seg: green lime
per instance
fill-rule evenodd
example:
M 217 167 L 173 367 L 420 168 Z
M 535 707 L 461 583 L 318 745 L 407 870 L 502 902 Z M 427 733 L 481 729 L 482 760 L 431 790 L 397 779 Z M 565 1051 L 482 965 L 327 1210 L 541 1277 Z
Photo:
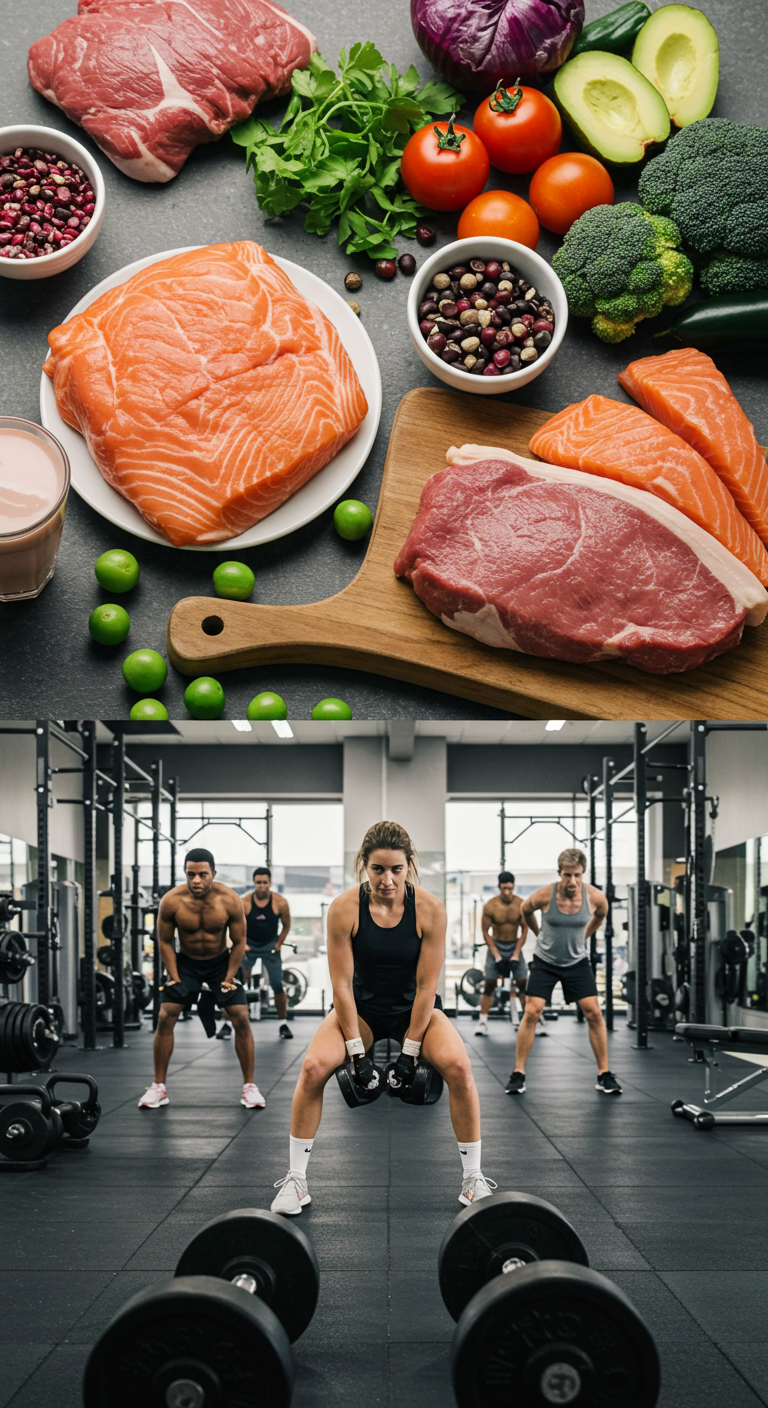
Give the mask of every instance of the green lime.
M 373 520 L 372 514 L 368 506 L 359 501 L 351 499 L 343 501 L 336 506 L 333 517 L 334 526 L 338 534 L 343 538 L 350 541 L 356 541 L 361 539 L 370 531 Z
M 213 581 L 215 592 L 219 597 L 238 600 L 247 600 L 252 594 L 255 584 L 255 576 L 251 569 L 245 564 L 233 561 L 228 561 L 218 565 L 213 573 Z
M 253 698 L 247 706 L 246 716 L 249 721 L 261 720 L 285 720 L 288 716 L 287 707 L 284 701 L 279 695 L 268 691 L 261 693 Z
M 318 702 L 312 710 L 311 717 L 314 720 L 349 720 L 353 717 L 351 709 L 344 701 L 337 698 L 327 698 Z
M 151 720 L 168 720 L 169 716 L 166 708 L 160 701 L 150 698 L 145 698 L 138 701 L 131 707 L 129 718 L 134 721 Z
M 222 686 L 214 679 L 210 677 L 199 677 L 190 683 L 184 693 L 184 702 L 191 716 L 198 719 L 218 719 L 222 714 L 225 707 L 225 696 Z
M 125 681 L 132 688 L 143 694 L 161 688 L 167 677 L 167 665 L 162 656 L 153 649 L 145 648 L 134 651 L 123 661 L 122 670 Z
M 130 630 L 130 617 L 123 607 L 112 603 L 108 603 L 95 608 L 90 615 L 88 624 L 90 633 L 93 639 L 102 645 L 114 645 L 123 641 Z
M 94 567 L 96 577 L 100 585 L 110 592 L 121 593 L 131 590 L 139 580 L 139 565 L 135 557 L 129 552 L 120 548 L 104 552 L 97 560 Z

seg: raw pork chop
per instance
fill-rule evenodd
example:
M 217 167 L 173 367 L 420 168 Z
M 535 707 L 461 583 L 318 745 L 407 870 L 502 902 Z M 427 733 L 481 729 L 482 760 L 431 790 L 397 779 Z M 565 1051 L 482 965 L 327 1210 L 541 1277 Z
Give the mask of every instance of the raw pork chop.
M 79 0 L 78 14 L 32 45 L 27 61 L 31 84 L 90 134 L 101 149 L 127 175 L 144 182 L 166 182 L 176 175 L 195 146 L 215 139 L 235 123 L 247 118 L 259 101 L 288 92 L 293 69 L 306 67 L 316 44 L 314 37 L 272 0 Z
M 105 480 L 136 505 L 147 521 L 176 545 L 209 543 L 233 537 L 272 512 L 334 457 L 359 427 L 367 412 L 367 400 L 335 328 L 318 308 L 301 297 L 285 273 L 257 243 L 245 242 L 208 246 L 153 263 L 48 334 L 51 353 L 43 368 L 52 379 L 61 418 L 83 434 Z
M 646 491 L 665 500 L 711 534 L 751 570 L 764 585 L 768 587 L 768 555 L 756 533 L 737 508 L 731 493 L 704 458 L 679 436 L 638 408 L 596 394 L 582 402 L 570 405 L 547 421 L 532 437 L 529 448 L 547 462 L 614 479 Z
M 694 348 L 679 348 L 661 355 L 639 359 L 618 374 L 619 383 L 649 413 L 693 447 L 709 464 L 728 489 L 741 513 L 768 547 L 768 468 L 751 423 L 736 399 L 726 379 L 709 356 Z
M 469 445 L 448 451 L 449 467 L 432 476 L 423 490 L 419 512 L 395 564 L 395 573 L 410 580 L 417 595 L 445 624 L 491 646 L 580 663 L 618 657 L 650 673 L 665 674 L 692 669 L 737 645 L 745 622 L 758 625 L 768 610 L 768 595 L 752 574 L 714 539 L 673 508 L 645 492 L 575 471 L 524 459 L 501 449 Z

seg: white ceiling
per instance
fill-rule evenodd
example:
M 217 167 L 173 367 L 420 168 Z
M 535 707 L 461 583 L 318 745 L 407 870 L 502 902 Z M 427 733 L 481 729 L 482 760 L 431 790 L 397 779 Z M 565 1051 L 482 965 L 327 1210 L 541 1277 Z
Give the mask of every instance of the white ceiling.
M 633 721 L 567 721 L 559 732 L 547 731 L 543 721 L 433 721 L 415 722 L 415 735 L 445 737 L 450 744 L 520 745 L 545 744 L 552 746 L 582 744 L 611 745 L 633 743 Z M 290 740 L 279 740 L 269 722 L 255 722 L 250 733 L 238 732 L 230 720 L 211 721 L 173 720 L 177 734 L 144 734 L 132 738 L 134 744 L 162 745 L 189 744 L 267 745 L 289 747 L 299 744 L 339 743 L 348 737 L 386 735 L 389 729 L 388 721 L 313 722 L 309 721 L 290 722 L 294 737 Z M 669 736 L 669 743 L 684 741 L 688 737 L 689 723 L 681 722 Z M 670 726 L 666 721 L 648 722 L 649 742 Z M 100 725 L 100 736 L 107 739 L 112 735 Z

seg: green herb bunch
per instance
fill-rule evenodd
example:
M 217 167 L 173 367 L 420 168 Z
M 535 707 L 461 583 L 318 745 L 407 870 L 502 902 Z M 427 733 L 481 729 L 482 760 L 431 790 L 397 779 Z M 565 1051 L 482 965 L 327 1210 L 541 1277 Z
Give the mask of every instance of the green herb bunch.
M 340 77 L 319 54 L 312 54 L 308 68 L 292 72 L 292 94 L 278 130 L 265 119 L 252 116 L 229 130 L 233 140 L 247 150 L 246 169 L 253 168 L 257 202 L 267 216 L 281 216 L 303 203 L 308 205 L 304 229 L 324 237 L 338 218 L 338 240 L 350 254 L 366 251 L 372 259 L 393 258 L 397 252 L 392 242 L 398 235 L 413 237 L 424 209 L 403 190 L 399 179 L 402 154 L 410 135 L 438 115 L 455 113 L 464 99 L 446 83 L 427 82 L 419 88 L 419 75 L 412 65 L 403 76 L 385 61 L 372 42 L 340 51 Z

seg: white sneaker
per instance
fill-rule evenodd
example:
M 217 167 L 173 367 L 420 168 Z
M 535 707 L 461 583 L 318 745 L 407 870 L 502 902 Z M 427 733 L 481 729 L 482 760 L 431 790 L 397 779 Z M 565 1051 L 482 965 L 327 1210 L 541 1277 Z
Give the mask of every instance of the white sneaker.
M 265 1105 L 265 1099 L 257 1087 L 254 1083 L 246 1083 L 243 1088 L 240 1103 L 247 1108 L 263 1108 Z
M 474 1035 L 482 1037 L 487 1037 L 488 1033 L 487 1028 L 487 1023 L 480 1021 Z
M 308 1192 L 306 1178 L 300 1174 L 290 1171 L 284 1178 L 273 1185 L 280 1190 L 271 1205 L 271 1212 L 292 1216 L 298 1215 L 304 1206 L 308 1205 L 312 1200 Z
M 499 1186 L 492 1180 L 488 1180 L 479 1172 L 474 1172 L 464 1177 L 459 1201 L 467 1206 L 492 1194 Z
M 146 1090 L 144 1095 L 138 1103 L 139 1107 L 148 1108 L 156 1108 L 170 1104 L 165 1085 L 160 1083 L 152 1083 Z

